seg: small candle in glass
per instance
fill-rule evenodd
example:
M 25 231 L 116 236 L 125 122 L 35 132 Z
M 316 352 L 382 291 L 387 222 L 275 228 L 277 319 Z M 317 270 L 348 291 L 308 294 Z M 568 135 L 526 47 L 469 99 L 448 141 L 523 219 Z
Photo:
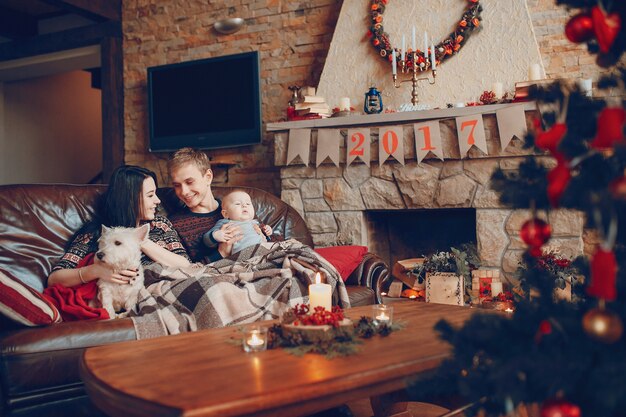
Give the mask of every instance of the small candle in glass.
M 376 326 L 385 324 L 390 325 L 392 324 L 393 314 L 393 307 L 384 304 L 372 305 L 373 313 L 373 322 Z
M 244 329 L 243 342 L 243 348 L 245 352 L 256 352 L 263 351 L 267 349 L 267 328 L 256 326 L 252 326 Z

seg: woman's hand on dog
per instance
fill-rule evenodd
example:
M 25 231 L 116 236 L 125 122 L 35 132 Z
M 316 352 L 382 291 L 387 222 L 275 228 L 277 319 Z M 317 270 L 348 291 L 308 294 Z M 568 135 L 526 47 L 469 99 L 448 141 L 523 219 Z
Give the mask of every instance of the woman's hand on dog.
M 132 279 L 136 278 L 139 274 L 137 269 L 112 270 L 106 267 L 96 264 L 92 266 L 97 268 L 97 272 L 96 276 L 101 280 L 112 283 L 119 284 L 129 284 Z

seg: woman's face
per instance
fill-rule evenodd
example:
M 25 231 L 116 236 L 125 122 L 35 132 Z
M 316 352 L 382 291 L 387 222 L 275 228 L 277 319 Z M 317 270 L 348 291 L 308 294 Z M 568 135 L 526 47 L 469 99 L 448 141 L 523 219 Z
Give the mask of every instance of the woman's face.
M 160 203 L 160 199 L 156 196 L 156 185 L 152 177 L 147 177 L 143 182 L 141 195 L 140 198 L 140 209 L 141 211 L 139 221 L 152 221 L 155 217 L 157 208 Z

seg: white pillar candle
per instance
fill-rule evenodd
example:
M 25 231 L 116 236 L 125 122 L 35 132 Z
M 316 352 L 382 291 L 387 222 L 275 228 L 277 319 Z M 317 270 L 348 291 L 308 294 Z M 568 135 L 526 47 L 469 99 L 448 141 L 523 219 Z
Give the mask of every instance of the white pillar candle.
M 403 54 L 406 53 L 406 38 L 404 34 L 403 33 L 402 40 L 401 58 L 402 60 L 403 58 Z
M 529 71 L 529 80 L 539 80 L 542 78 L 541 73 L 541 67 L 539 64 L 535 63 L 530 66 Z
M 503 84 L 500 82 L 494 82 L 492 86 L 492 91 L 494 92 L 496 100 L 497 99 L 501 99 L 503 95 Z
M 435 48 L 434 44 L 431 44 L 431 58 L 430 56 L 431 64 L 431 68 L 432 70 L 436 70 L 436 61 Z
M 590 77 L 589 79 L 581 79 L 579 80 L 579 84 L 582 94 L 586 95 L 588 97 L 592 97 L 592 89 L 593 81 Z
M 412 28 L 412 44 L 411 46 L 414 53 L 416 50 L 416 29 L 414 25 Z
M 339 110 L 342 111 L 350 111 L 350 98 L 348 97 L 341 97 L 339 103 Z
M 498 281 L 495 281 L 491 283 L 491 287 L 492 297 L 496 297 L 503 292 L 503 286 L 502 282 Z
M 428 57 L 428 36 L 426 31 L 424 31 L 424 50 L 423 48 L 424 58 L 427 59 Z
M 394 48 L 392 51 L 392 74 L 395 75 L 397 74 L 397 67 L 396 56 L 396 52 Z
M 316 283 L 309 285 L 309 298 L 310 310 L 312 311 L 318 306 L 324 307 L 328 311 L 332 311 L 332 287 L 328 284 L 321 283 L 320 273 L 318 272 L 315 277 Z

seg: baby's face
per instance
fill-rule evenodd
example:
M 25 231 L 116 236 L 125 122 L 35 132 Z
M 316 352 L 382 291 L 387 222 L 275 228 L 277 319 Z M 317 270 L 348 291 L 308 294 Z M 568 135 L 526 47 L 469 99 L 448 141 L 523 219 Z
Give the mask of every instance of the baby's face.
M 223 201 L 223 206 L 222 215 L 227 219 L 240 221 L 251 220 L 255 217 L 255 210 L 250 197 L 246 192 L 237 191 L 226 196 Z

